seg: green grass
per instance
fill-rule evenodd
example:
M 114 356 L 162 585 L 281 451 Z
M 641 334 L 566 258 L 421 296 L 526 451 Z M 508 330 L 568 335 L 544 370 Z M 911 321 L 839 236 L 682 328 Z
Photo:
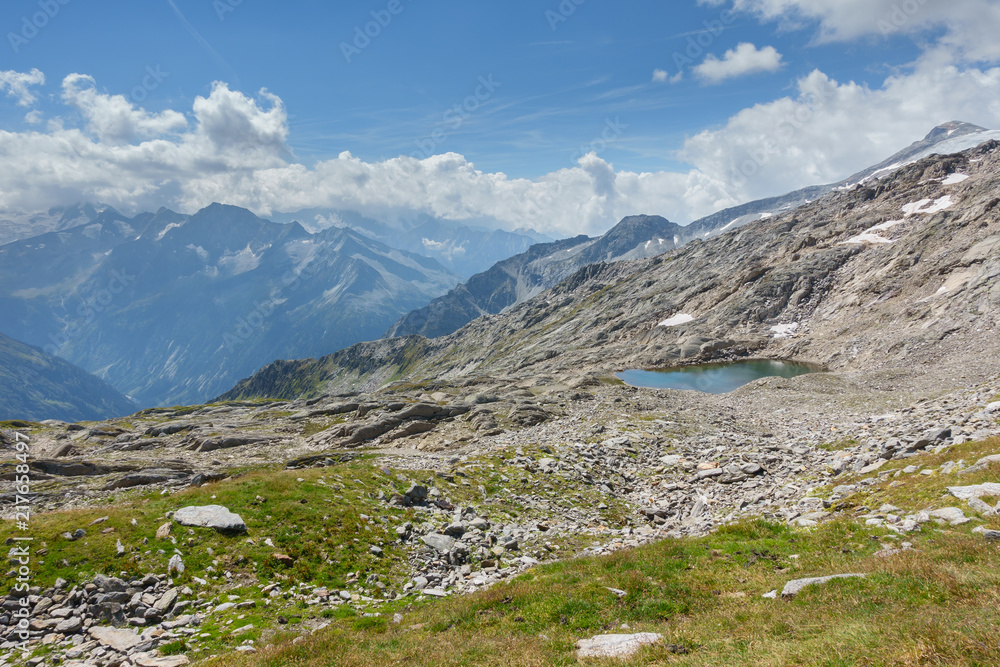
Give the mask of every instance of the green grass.
M 411 596 L 379 606 L 379 616 L 367 616 L 350 607 L 321 608 L 273 597 L 265 608 L 261 585 L 274 581 L 287 590 L 302 582 L 358 591 L 369 574 L 378 574 L 393 596 L 409 578 L 410 567 L 393 531 L 400 523 L 425 521 L 426 515 L 380 502 L 375 496 L 403 490 L 411 480 L 438 486 L 457 506 L 473 505 L 493 522 L 529 521 L 537 511 L 516 502 L 517 495 L 537 494 L 562 503 L 609 503 L 603 522 L 611 530 L 626 524 L 632 513 L 591 487 L 556 476 L 507 467 L 499 457 L 472 457 L 448 473 L 386 470 L 363 458 L 332 468 L 290 471 L 268 469 L 248 472 L 235 479 L 166 495 L 120 493 L 114 506 L 32 516 L 32 530 L 36 540 L 35 584 L 48 587 L 59 576 L 75 584 L 96 574 L 164 572 L 167 559 L 179 548 L 188 569 L 175 582 L 192 585 L 200 599 L 222 602 L 230 595 L 257 602 L 257 607 L 207 617 L 198 631 L 209 635 L 196 646 L 173 641 L 164 650 L 198 659 L 214 654 L 223 656 L 207 664 L 231 666 L 392 665 L 576 665 L 575 641 L 603 633 L 651 631 L 664 634 L 663 644 L 645 649 L 624 665 L 1000 665 L 1000 549 L 970 531 L 977 525 L 1000 529 L 998 517 L 982 517 L 956 529 L 927 524 L 922 531 L 899 538 L 882 528 L 862 525 L 864 509 L 888 502 L 910 511 L 963 503 L 942 494 L 946 486 L 998 480 L 1000 468 L 967 475 L 893 476 L 897 468 L 910 464 L 935 468 L 947 460 L 974 461 L 1000 450 L 1000 438 L 886 464 L 878 482 L 840 503 L 844 511 L 815 529 L 803 530 L 761 519 L 748 519 L 698 539 L 668 540 L 603 557 L 574 558 L 535 568 L 512 580 L 473 595 L 421 601 Z M 189 504 L 223 504 L 243 516 L 250 535 L 232 537 L 173 525 L 176 545 L 153 537 L 168 512 Z M 870 576 L 807 589 L 792 601 L 760 597 L 795 578 L 855 572 Z M 300 633 L 276 625 L 279 614 L 293 622 L 331 623 L 326 630 L 291 643 Z M 574 554 L 598 538 L 560 535 L 548 546 Z M 905 538 L 916 548 L 884 559 L 873 554 Z M 231 649 L 252 639 L 260 653 L 236 656 Z M 68 543 L 59 534 L 83 527 L 89 532 L 86 538 Z M 536 459 L 550 454 L 542 445 L 523 447 L 524 455 Z M 291 567 L 280 565 L 272 553 L 285 553 L 296 559 Z M 114 556 L 117 538 L 131 550 L 123 559 Z M 249 624 L 255 629 L 236 637 L 231 630 Z M 380 559 L 368 552 L 372 543 L 386 552 Z M 196 584 L 194 575 L 208 579 L 206 586 Z M 540 544 L 521 553 L 545 551 Z M 626 591 L 621 598 L 608 588 Z
M 401 623 L 339 621 L 325 631 L 298 644 L 278 643 L 254 656 L 228 657 L 210 664 L 243 666 L 380 665 L 577 665 L 573 646 L 578 639 L 605 633 L 651 631 L 664 634 L 664 641 L 626 661 L 592 663 L 635 665 L 1000 665 L 1000 549 L 970 531 L 978 522 L 946 530 L 932 524 L 902 539 L 881 528 L 865 526 L 848 511 L 814 529 L 800 530 L 760 519 L 745 520 L 704 538 L 665 541 L 599 558 L 574 559 L 541 567 L 478 594 L 409 606 Z M 890 474 L 865 492 L 844 500 L 848 509 L 883 500 L 916 510 L 933 498 L 935 507 L 962 503 L 942 497 L 943 486 L 997 479 L 999 470 L 962 476 L 913 476 L 902 484 Z M 794 600 L 765 599 L 760 596 L 794 578 L 856 572 L 867 573 L 867 578 L 842 580 L 804 590 Z M 961 457 L 971 461 L 1000 450 L 1000 439 L 954 447 L 947 454 L 919 456 L 902 462 L 929 467 Z M 913 541 L 914 549 L 884 558 L 873 554 L 903 539 Z M 1000 519 L 988 517 L 985 526 L 1000 529 Z M 627 591 L 620 599 L 608 587 Z
M 20 420 L 8 420 L 4 421 L 0 421 L 0 429 L 19 430 L 45 428 L 42 424 L 35 422 Z
M 971 535 L 953 533 L 917 539 L 919 551 L 884 559 L 871 556 L 878 546 L 867 528 L 848 520 L 836 521 L 807 534 L 773 523 L 752 519 L 723 529 L 704 539 L 663 542 L 601 558 L 576 559 L 539 568 L 479 594 L 413 607 L 399 624 L 376 623 L 369 627 L 342 623 L 298 646 L 279 645 L 261 654 L 211 663 L 231 665 L 575 665 L 574 644 L 577 639 L 603 633 L 650 631 L 662 633 L 666 640 L 622 664 L 735 665 L 841 665 L 996 664 L 1000 657 L 1000 638 L 994 628 L 1000 617 L 1000 551 Z M 791 578 L 846 572 L 866 572 L 867 579 L 844 580 L 806 590 L 792 601 L 761 599 L 761 593 L 782 587 Z M 607 588 L 627 591 L 621 599 Z
M 852 437 L 847 437 L 839 440 L 821 443 L 817 445 L 817 447 L 826 451 L 841 451 L 856 446 L 860 444 L 858 440 Z

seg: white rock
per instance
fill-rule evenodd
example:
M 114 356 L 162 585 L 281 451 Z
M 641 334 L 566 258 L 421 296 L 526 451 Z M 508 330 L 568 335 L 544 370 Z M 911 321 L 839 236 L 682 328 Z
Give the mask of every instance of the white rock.
M 968 500 L 972 498 L 980 498 L 984 496 L 1000 496 L 1000 483 L 985 483 L 985 484 L 966 486 L 948 487 L 948 492 L 953 496 L 961 500 Z
M 588 639 L 582 639 L 577 642 L 577 655 L 578 659 L 607 657 L 614 658 L 625 658 L 634 654 L 643 646 L 657 643 L 662 639 L 662 635 L 655 633 L 638 633 L 629 635 L 623 634 L 601 635 Z
M 863 578 L 867 576 L 866 574 L 841 574 L 839 575 L 833 575 L 822 577 L 806 578 L 789 581 L 784 587 L 781 593 L 781 597 L 793 597 L 806 587 L 812 585 L 823 584 L 835 579 L 846 578 Z
M 209 505 L 205 506 L 189 506 L 177 510 L 172 519 L 181 525 L 212 528 L 221 532 L 233 532 L 237 533 L 246 532 L 247 528 L 241 517 L 224 507 L 217 505 Z
M 954 526 L 964 524 L 971 520 L 965 516 L 963 511 L 959 508 L 953 507 L 949 507 L 932 511 L 927 514 L 933 519 L 938 519 Z
M 103 645 L 120 652 L 125 652 L 144 641 L 135 631 L 110 627 L 98 626 L 89 628 L 89 634 Z

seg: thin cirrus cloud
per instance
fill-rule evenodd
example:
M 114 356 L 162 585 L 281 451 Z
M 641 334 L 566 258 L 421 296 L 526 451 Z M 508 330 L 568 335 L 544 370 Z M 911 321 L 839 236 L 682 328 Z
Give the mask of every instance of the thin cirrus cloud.
M 759 49 L 753 43 L 743 42 L 733 49 L 727 50 L 721 59 L 713 54 L 708 55 L 703 62 L 694 68 L 695 75 L 700 79 L 711 84 L 717 84 L 729 79 L 755 74 L 778 71 L 783 65 L 783 57 L 772 45 Z

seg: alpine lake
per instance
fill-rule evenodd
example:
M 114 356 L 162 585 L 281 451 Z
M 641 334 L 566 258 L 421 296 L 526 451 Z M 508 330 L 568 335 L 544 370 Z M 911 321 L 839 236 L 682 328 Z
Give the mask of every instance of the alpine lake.
M 790 378 L 809 373 L 822 372 L 817 366 L 794 362 L 769 360 L 750 360 L 734 362 L 706 364 L 655 370 L 626 370 L 615 375 L 629 386 L 648 388 L 686 390 L 692 390 L 714 394 L 728 393 L 755 380 L 766 377 Z

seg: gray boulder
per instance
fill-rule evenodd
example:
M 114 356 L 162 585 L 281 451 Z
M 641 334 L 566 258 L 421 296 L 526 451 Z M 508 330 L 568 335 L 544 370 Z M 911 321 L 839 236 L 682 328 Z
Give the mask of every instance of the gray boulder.
M 177 523 L 187 526 L 211 528 L 226 533 L 244 533 L 248 530 L 241 517 L 224 507 L 216 505 L 190 506 L 182 508 L 176 511 L 173 518 Z
M 823 584 L 835 579 L 848 578 L 863 578 L 867 576 L 866 574 L 841 574 L 822 577 L 806 578 L 789 581 L 784 587 L 781 593 L 782 598 L 790 598 L 796 595 L 807 586 Z

